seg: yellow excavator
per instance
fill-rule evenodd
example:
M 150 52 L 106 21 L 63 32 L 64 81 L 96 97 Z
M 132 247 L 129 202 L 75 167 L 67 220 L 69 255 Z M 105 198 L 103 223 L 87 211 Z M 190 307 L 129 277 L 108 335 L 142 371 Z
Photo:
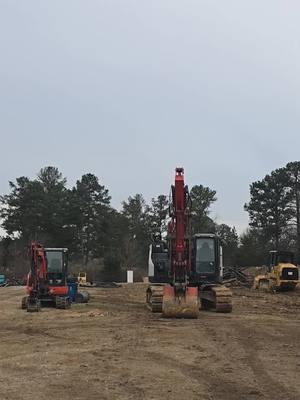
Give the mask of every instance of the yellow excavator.
M 278 251 L 274 250 L 270 252 L 270 262 L 266 274 L 262 274 L 255 277 L 254 282 L 254 289 L 277 292 L 275 291 L 290 291 L 295 289 L 298 283 L 300 283 L 299 278 L 299 271 L 298 267 L 294 263 L 294 253 L 289 251 Z

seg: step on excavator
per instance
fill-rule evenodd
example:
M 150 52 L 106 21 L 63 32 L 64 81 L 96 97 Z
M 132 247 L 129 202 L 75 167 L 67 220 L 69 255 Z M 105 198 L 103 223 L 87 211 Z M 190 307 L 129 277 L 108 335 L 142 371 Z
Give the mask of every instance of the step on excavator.
M 45 303 L 54 305 L 59 309 L 67 309 L 72 305 L 68 295 L 67 274 L 67 249 L 63 248 L 44 248 L 43 245 L 32 242 L 29 250 L 30 264 L 30 271 L 27 277 L 27 296 L 23 297 L 21 307 L 29 312 L 37 312 L 41 310 L 41 306 Z
M 188 189 L 184 182 L 184 168 L 176 168 L 175 177 L 175 185 L 171 186 L 170 215 L 171 220 L 168 226 L 168 239 L 164 242 L 159 234 L 155 235 L 149 250 L 149 269 L 148 274 L 150 284 L 146 293 L 146 302 L 152 312 L 162 313 L 163 317 L 178 318 L 198 318 L 200 309 L 210 309 L 217 312 L 228 313 L 232 311 L 232 292 L 222 284 L 223 260 L 221 241 L 215 234 L 199 234 L 191 235 L 191 201 Z
M 298 267 L 294 264 L 294 253 L 289 251 L 281 251 L 271 250 L 270 253 L 270 260 L 266 274 L 261 274 L 255 277 L 254 282 L 253 288 L 255 289 L 274 292 L 279 291 L 293 291 L 300 282 L 299 277 L 299 271 Z

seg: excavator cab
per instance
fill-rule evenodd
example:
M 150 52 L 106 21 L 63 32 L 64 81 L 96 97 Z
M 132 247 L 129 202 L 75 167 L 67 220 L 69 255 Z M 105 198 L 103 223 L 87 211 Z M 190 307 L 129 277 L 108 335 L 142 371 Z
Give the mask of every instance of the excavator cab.
M 192 253 L 192 278 L 193 282 L 202 283 L 221 281 L 223 273 L 223 263 L 222 248 L 220 240 L 216 235 L 212 234 L 197 234 L 193 236 Z
M 149 248 L 148 272 L 149 282 L 154 283 L 164 283 L 169 281 L 169 274 L 170 266 L 169 257 L 169 253 L 167 245 L 159 236 L 153 236 L 153 241 Z
M 50 287 L 53 286 L 66 286 L 66 282 L 68 271 L 67 272 L 68 262 L 68 249 L 64 248 L 45 248 L 47 264 L 47 283 Z

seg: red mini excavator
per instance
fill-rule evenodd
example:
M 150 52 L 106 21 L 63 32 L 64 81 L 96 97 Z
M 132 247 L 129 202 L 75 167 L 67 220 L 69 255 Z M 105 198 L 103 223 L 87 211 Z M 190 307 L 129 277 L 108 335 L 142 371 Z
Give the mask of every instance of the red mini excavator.
M 211 308 L 218 312 L 231 312 L 232 308 L 231 300 L 232 294 L 230 290 L 222 285 L 223 262 L 222 257 L 222 247 L 219 238 L 213 234 L 197 234 L 192 236 L 190 226 L 191 204 L 188 188 L 184 183 L 184 168 L 176 168 L 175 184 L 172 188 L 172 197 L 170 203 L 170 213 L 171 221 L 168 228 L 168 243 L 166 244 L 158 238 L 150 247 L 149 262 L 149 280 L 151 284 L 147 290 L 147 302 L 150 309 L 154 312 L 162 312 L 165 317 L 198 318 L 200 305 L 203 309 Z
M 27 296 L 22 299 L 22 309 L 27 309 L 28 312 L 36 312 L 40 311 L 42 303 L 52 303 L 57 307 L 55 308 L 64 309 L 69 308 L 71 304 L 68 294 L 68 288 L 66 280 L 67 276 L 67 261 L 66 259 L 67 249 L 46 249 L 40 244 L 32 242 L 29 250 L 30 262 L 30 271 L 27 278 Z

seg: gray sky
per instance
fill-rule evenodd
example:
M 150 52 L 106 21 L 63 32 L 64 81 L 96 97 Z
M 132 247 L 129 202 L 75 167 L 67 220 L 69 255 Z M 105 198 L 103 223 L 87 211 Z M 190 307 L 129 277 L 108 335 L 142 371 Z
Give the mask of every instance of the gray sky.
M 242 206 L 248 200 L 250 183 L 289 161 L 300 159 L 300 103 L 300 2 L 296 0 L 234 0 L 56 0 L 32 1 L 0 0 L 0 137 L 1 141 L 0 174 L 0 193 L 8 192 L 8 181 L 22 175 L 33 177 L 42 166 L 51 165 L 58 166 L 71 184 L 85 172 L 95 173 L 110 190 L 114 206 L 119 207 L 121 201 L 138 192 L 143 193 L 147 200 L 161 193 L 168 193 L 176 166 L 185 166 L 187 183 L 208 185 L 217 191 L 218 201 L 212 212 L 217 221 L 235 225 L 240 231 L 246 227 L 248 218 Z

